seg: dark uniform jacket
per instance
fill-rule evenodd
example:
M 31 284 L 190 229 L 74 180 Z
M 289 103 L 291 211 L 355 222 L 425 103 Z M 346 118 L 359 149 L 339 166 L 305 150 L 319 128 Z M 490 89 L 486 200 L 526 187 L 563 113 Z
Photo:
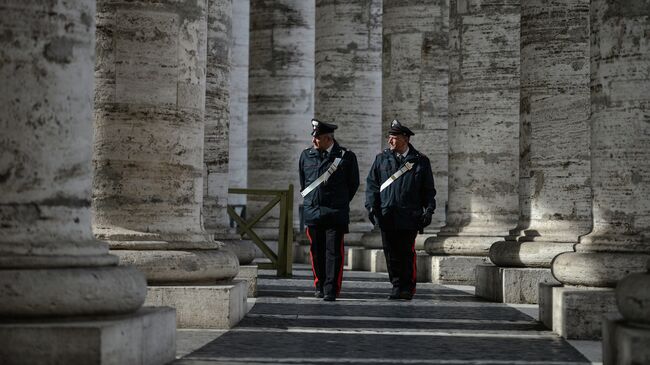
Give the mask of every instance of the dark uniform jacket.
M 366 208 L 373 211 L 378 220 L 381 229 L 418 230 L 422 228 L 422 215 L 425 210 L 433 212 L 436 208 L 434 181 L 429 159 L 409 144 L 409 151 L 403 163 L 410 162 L 414 163 L 413 168 L 401 176 L 380 193 L 380 187 L 389 177 L 399 170 L 403 165 L 399 166 L 394 153 L 389 148 L 377 155 L 367 177 L 366 198 Z
M 303 151 L 299 160 L 299 168 L 301 191 L 307 187 L 327 170 L 337 157 L 343 156 L 338 168 L 330 177 L 328 181 L 321 184 L 304 198 L 304 220 L 306 225 L 337 226 L 343 226 L 346 232 L 349 221 L 349 205 L 359 186 L 359 175 L 357 159 L 354 153 L 342 147 L 335 141 L 328 158 L 321 161 L 320 152 L 314 148 L 308 148 Z

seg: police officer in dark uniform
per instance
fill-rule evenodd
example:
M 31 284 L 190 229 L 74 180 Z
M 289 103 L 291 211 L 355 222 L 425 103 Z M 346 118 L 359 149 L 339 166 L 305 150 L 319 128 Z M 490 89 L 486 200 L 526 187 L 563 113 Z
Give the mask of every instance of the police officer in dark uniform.
M 379 224 L 381 231 L 383 248 L 390 280 L 393 286 L 389 299 L 398 299 L 411 300 L 415 293 L 416 281 L 416 264 L 415 241 L 417 233 L 430 224 L 435 207 L 435 192 L 433 176 L 429 159 L 414 148 L 409 141 L 415 133 L 395 119 L 391 124 L 388 140 L 389 148 L 377 155 L 367 177 L 366 198 L 366 207 L 369 212 L 369 219 L 374 224 Z
M 335 125 L 312 119 L 312 140 L 313 146 L 304 150 L 299 158 L 299 169 L 301 194 L 304 198 L 303 209 L 304 220 L 307 227 L 307 235 L 311 244 L 310 252 L 316 290 L 316 296 L 327 301 L 334 301 L 340 292 L 342 280 L 344 248 L 343 237 L 348 232 L 349 216 L 349 205 L 359 186 L 359 175 L 357 159 L 354 153 L 340 146 L 334 138 Z

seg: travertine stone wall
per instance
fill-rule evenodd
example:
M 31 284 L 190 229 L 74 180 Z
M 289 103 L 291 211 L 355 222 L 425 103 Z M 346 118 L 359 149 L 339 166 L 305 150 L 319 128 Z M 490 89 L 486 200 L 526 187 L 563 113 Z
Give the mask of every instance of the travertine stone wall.
M 248 185 L 253 188 L 286 189 L 289 183 L 294 184 L 294 213 L 302 199 L 299 194 L 298 158 L 301 152 L 311 144 L 311 126 L 310 121 L 313 115 L 314 55 L 314 1 L 296 0 L 251 0 L 250 41 L 248 147 Z M 298 220 L 297 212 L 293 219 Z M 255 199 L 251 196 L 248 203 Z
M 650 9 L 647 1 L 620 2 L 611 0 L 591 0 L 591 152 L 593 195 L 593 232 L 581 238 L 575 253 L 566 253 L 557 257 L 553 265 L 553 273 L 562 283 L 593 286 L 615 286 L 616 282 L 631 272 L 644 272 L 650 249 L 648 238 L 650 222 L 650 125 L 647 120 L 650 107 L 650 78 L 647 73 L 647 66 L 650 62 L 650 45 L 648 41 Z
M 238 265 L 233 253 L 215 250 L 220 246 L 204 231 L 201 214 L 203 200 L 204 116 L 205 106 L 207 21 L 205 1 L 136 1 L 127 3 L 107 0 L 98 2 L 97 21 L 97 59 L 96 64 L 94 173 L 93 200 L 95 212 L 94 227 L 97 236 L 107 240 L 123 261 L 133 263 L 145 271 L 150 282 L 165 282 L 170 267 L 176 267 L 177 281 L 211 280 L 236 276 Z M 184 250 L 204 249 L 198 253 Z
M 230 101 L 229 155 L 229 186 L 237 188 L 247 188 L 248 144 L 248 88 L 249 46 L 250 0 L 235 0 L 232 5 L 232 9 L 231 68 Z M 246 204 L 246 196 L 233 194 L 228 197 L 229 204 Z
M 382 132 L 382 138 L 386 136 L 392 120 L 397 118 L 416 134 L 410 139 L 414 147 L 430 158 L 435 181 L 437 208 L 431 225 L 428 230 L 436 231 L 445 224 L 445 208 L 447 200 L 448 145 L 447 141 L 448 109 L 448 64 L 449 0 L 419 0 L 413 1 L 383 0 L 383 25 Z
M 440 238 L 427 242 L 427 251 L 433 254 L 454 254 L 485 255 L 491 244 L 507 234 L 509 230 L 516 225 L 518 216 L 519 136 L 520 46 L 520 0 L 489 2 L 474 0 L 451 0 L 450 5 L 450 68 L 449 91 L 449 206 L 446 225 L 440 233 Z
M 491 252 L 492 261 L 500 265 L 550 266 L 551 260 L 560 252 L 571 251 L 579 236 L 588 233 L 591 227 L 591 205 L 590 136 L 589 121 L 590 107 L 589 72 L 589 0 L 577 0 L 550 2 L 543 0 L 522 1 L 521 40 L 521 79 L 520 190 L 520 221 L 510 240 L 493 245 Z M 528 256 L 529 251 L 534 255 Z
M 229 221 L 227 212 L 229 171 L 229 142 L 231 71 L 232 25 L 232 0 L 207 0 L 208 7 L 207 12 L 208 23 L 207 36 L 207 69 L 206 73 L 204 162 L 205 166 L 203 174 L 203 217 L 206 230 L 211 233 L 220 234 L 227 230 L 229 226 Z
M 17 317 L 103 315 L 135 311 L 144 301 L 146 285 L 143 275 L 131 267 L 117 267 L 117 257 L 108 254 L 108 246 L 94 239 L 91 228 L 92 93 L 95 26 L 94 22 L 95 2 L 90 0 L 78 0 L 63 2 L 27 2 L 16 0 L 0 4 L 0 78 L 2 85 L 0 98 L 0 247 L 0 317 Z
M 316 74 L 314 115 L 321 120 L 332 122 L 340 126 L 334 135 L 341 145 L 350 149 L 358 156 L 361 185 L 350 207 L 350 217 L 352 222 L 366 220 L 367 214 L 364 207 L 365 199 L 365 179 L 376 154 L 381 151 L 381 98 L 382 6 L 381 0 L 316 0 Z

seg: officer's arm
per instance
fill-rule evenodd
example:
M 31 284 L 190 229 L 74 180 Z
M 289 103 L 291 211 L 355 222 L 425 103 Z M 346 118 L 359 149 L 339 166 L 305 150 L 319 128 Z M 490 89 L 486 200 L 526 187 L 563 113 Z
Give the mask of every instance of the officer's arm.
M 350 195 L 349 196 L 350 201 L 352 200 L 358 189 L 360 184 L 359 177 L 359 172 L 357 159 L 355 154 L 351 152 L 348 152 L 350 156 L 351 167 L 348 176 L 348 187 Z
M 432 171 L 429 159 L 428 158 L 423 161 L 423 167 L 422 165 L 423 170 L 422 193 L 423 200 L 422 203 L 424 209 L 433 212 L 436 207 L 436 202 L 435 200 L 436 192 L 434 184 L 434 180 Z
M 377 156 L 371 167 L 366 180 L 366 200 L 365 207 L 369 210 L 379 205 L 379 182 L 378 170 L 379 165 Z
M 299 177 L 301 189 L 301 191 L 304 190 L 305 186 L 305 177 L 303 168 L 304 164 L 304 154 L 301 154 L 299 161 Z

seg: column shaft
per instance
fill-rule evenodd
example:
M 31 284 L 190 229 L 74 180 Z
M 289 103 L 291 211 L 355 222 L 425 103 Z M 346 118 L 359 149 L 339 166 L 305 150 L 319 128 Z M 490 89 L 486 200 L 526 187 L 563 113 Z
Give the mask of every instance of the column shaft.
M 365 197 L 365 177 L 376 155 L 381 149 L 381 96 L 382 4 L 381 0 L 346 0 L 342 1 L 318 0 L 316 4 L 316 72 L 314 114 L 325 121 L 331 121 L 339 126 L 334 137 L 345 147 L 349 148 L 357 155 L 361 179 L 361 185 L 350 206 L 350 222 L 361 222 L 362 227 L 369 228 L 369 224 L 365 222 L 367 215 L 364 207 Z
M 591 1 L 591 164 L 593 191 L 593 232 L 581 238 L 575 253 L 562 254 L 554 261 L 553 270 L 555 276 L 564 284 L 613 287 L 617 281 L 632 272 L 644 272 L 650 248 L 647 239 L 650 225 L 650 128 L 644 118 L 648 112 L 650 97 L 650 80 L 644 70 L 650 59 L 647 43 L 647 6 L 643 12 L 633 3 L 622 4 L 608 0 Z
M 520 207 L 519 223 L 507 241 L 494 244 L 490 251 L 490 259 L 499 266 L 550 267 L 551 261 L 558 253 L 572 250 L 579 237 L 589 232 L 591 221 L 590 157 L 589 112 L 589 0 L 576 0 L 551 3 L 539 0 L 522 2 L 521 57 Z
M 519 94 L 520 36 L 520 0 L 505 1 L 496 4 L 470 0 L 451 0 L 450 5 L 450 29 L 449 130 L 449 206 L 446 225 L 437 237 L 428 239 L 425 245 L 428 252 L 434 254 L 485 256 L 491 244 L 507 234 L 508 230 L 516 224 L 518 215 Z
M 298 212 L 297 206 L 302 201 L 299 192 L 298 160 L 301 152 L 310 144 L 309 134 L 311 129 L 310 121 L 313 115 L 314 55 L 314 1 L 294 0 L 251 0 L 250 66 L 249 71 L 248 157 L 248 180 L 250 188 L 277 189 L 286 189 L 289 184 L 294 184 L 294 212 Z M 260 204 L 255 197 L 249 197 L 249 206 L 255 208 Z M 293 215 L 297 220 L 298 214 Z
M 123 261 L 135 264 L 145 272 L 149 283 L 192 282 L 214 283 L 218 280 L 232 278 L 237 274 L 238 264 L 233 253 L 217 249 L 219 245 L 204 231 L 202 219 L 204 155 L 204 113 L 205 109 L 207 20 L 206 2 L 136 1 L 127 3 L 107 0 L 98 2 L 97 25 L 98 29 L 95 104 L 94 206 L 95 212 L 94 223 L 97 236 L 106 240 Z
M 0 113 L 0 241 L 0 317 L 22 317 L 100 315 L 134 312 L 144 303 L 145 283 L 143 275 L 131 267 L 117 267 L 117 257 L 108 254 L 107 244 L 94 240 L 91 228 L 90 202 L 92 141 L 92 79 L 95 25 L 93 21 L 95 2 L 88 0 L 41 4 L 13 0 L 0 6 L 0 30 L 5 36 L 0 38 L 0 78 L 3 84 L 0 103 L 3 107 Z
M 226 209 L 228 204 L 229 158 L 231 66 L 232 33 L 232 0 L 208 0 L 207 17 L 208 21 L 207 38 L 206 90 L 204 148 L 204 159 L 205 169 L 203 175 L 203 213 L 205 230 L 218 236 L 223 235 L 229 228 L 229 221 Z
M 382 116 L 382 139 L 386 136 L 392 120 L 396 118 L 408 126 L 416 134 L 410 140 L 418 150 L 429 157 L 434 175 L 437 207 L 432 222 L 427 231 L 435 232 L 445 224 L 445 208 L 447 203 L 448 145 L 447 141 L 448 109 L 448 68 L 449 0 L 422 0 L 405 2 L 397 0 L 383 0 L 383 31 Z

